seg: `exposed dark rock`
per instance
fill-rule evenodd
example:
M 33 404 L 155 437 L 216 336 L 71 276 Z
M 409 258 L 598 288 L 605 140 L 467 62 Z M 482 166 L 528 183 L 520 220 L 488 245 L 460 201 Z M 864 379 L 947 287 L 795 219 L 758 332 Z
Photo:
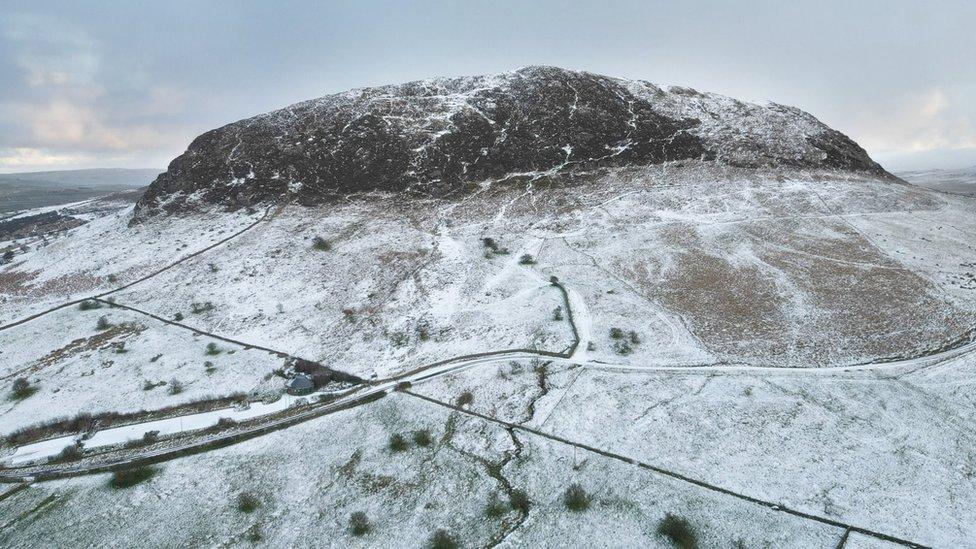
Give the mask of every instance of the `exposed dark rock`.
M 776 105 L 759 106 L 683 88 L 659 88 L 644 81 L 629 81 L 549 67 L 530 67 L 502 75 L 429 80 L 346 92 L 305 102 L 204 133 L 154 181 L 136 207 L 135 221 L 160 212 L 178 212 L 208 203 L 235 209 L 290 195 L 305 204 L 318 203 L 343 194 L 367 191 L 412 191 L 443 197 L 463 189 L 466 184 L 523 175 L 559 174 L 604 167 L 635 166 L 689 159 L 713 160 L 741 166 L 783 165 L 810 168 L 828 168 L 885 173 L 856 143 L 798 109 Z

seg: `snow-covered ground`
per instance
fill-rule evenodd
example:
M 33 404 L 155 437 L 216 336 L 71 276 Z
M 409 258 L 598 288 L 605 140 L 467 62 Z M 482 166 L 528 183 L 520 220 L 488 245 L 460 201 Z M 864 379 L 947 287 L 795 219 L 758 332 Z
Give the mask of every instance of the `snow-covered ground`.
M 336 369 L 379 380 L 412 372 L 413 391 L 447 403 L 470 399 L 469 409 L 811 514 L 940 547 L 966 547 L 976 535 L 976 456 L 971 449 L 976 403 L 971 390 L 976 368 L 970 342 L 976 322 L 976 205 L 974 199 L 928 191 L 900 183 L 839 174 L 741 170 L 694 164 L 612 170 L 585 178 L 486 183 L 472 194 L 450 201 L 371 194 L 320 207 L 283 206 L 232 240 L 112 295 L 117 301 L 206 331 L 313 360 Z M 240 545 L 256 523 L 272 545 L 422 545 L 436 527 L 448 528 L 466 545 L 486 545 L 499 535 L 510 545 L 607 544 L 666 547 L 654 528 L 666 511 L 689 517 L 705 546 L 836 547 L 844 531 L 685 483 L 551 439 L 505 429 L 399 392 L 385 399 L 220 450 L 172 461 L 148 484 L 129 492 L 109 491 L 101 477 L 46 483 L 0 503 L 3 512 L 26 513 L 47 499 L 57 512 L 39 516 L 14 532 L 0 530 L 0 543 L 32 544 L 59 526 L 67 544 L 108 536 L 107 543 L 124 545 L 152 532 L 162 545 Z M 281 391 L 281 379 L 267 376 L 285 361 L 272 353 L 218 342 L 219 355 L 205 354 L 211 339 L 124 309 L 81 310 L 73 306 L 0 332 L 0 390 L 9 395 L 14 378 L 25 377 L 39 390 L 25 399 L 0 401 L 0 432 L 79 411 L 154 409 L 211 394 Z M 110 290 L 242 229 L 260 215 L 218 214 L 154 219 L 130 229 L 124 214 L 98 219 L 2 268 L 5 324 L 68 298 Z M 565 285 L 582 343 L 571 359 L 549 360 L 518 353 L 422 368 L 452 357 L 504 349 L 568 350 L 573 341 L 562 294 L 549 280 L 554 275 Z M 530 494 L 534 511 L 493 521 L 482 515 L 490 491 L 500 490 L 497 472 Z M 385 446 L 390 433 L 430 428 L 436 442 L 430 449 L 391 454 Z M 565 512 L 558 498 L 574 479 L 594 493 L 595 506 L 582 516 Z M 376 521 L 372 538 L 348 540 L 344 522 L 357 509 Z M 241 490 L 254 490 L 265 504 L 255 515 L 238 514 L 232 501 Z M 186 387 L 178 396 L 143 384 L 176 378 Z M 161 533 L 138 516 L 181 526 Z M 877 540 L 851 535 L 848 547 L 873 546 Z M 56 281 L 81 277 L 88 281 L 63 291 Z M 101 331 L 95 324 L 103 314 L 113 326 Z

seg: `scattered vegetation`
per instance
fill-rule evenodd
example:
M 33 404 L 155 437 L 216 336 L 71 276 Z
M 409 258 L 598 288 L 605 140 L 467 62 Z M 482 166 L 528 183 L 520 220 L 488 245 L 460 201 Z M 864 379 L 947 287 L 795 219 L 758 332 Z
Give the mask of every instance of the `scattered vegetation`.
M 27 378 L 19 377 L 13 383 L 11 392 L 13 400 L 22 400 L 31 396 L 37 391 L 37 387 L 31 386 Z
M 624 331 L 617 327 L 611 327 L 609 333 L 610 337 L 613 339 L 622 339 L 624 336 Z
M 444 529 L 438 529 L 431 537 L 428 543 L 429 549 L 457 549 L 459 546 L 452 536 Z
M 573 482 L 565 491 L 563 495 L 563 500 L 567 509 L 574 512 L 582 512 L 588 509 L 590 502 L 589 496 L 579 484 Z
M 243 492 L 238 494 L 237 501 L 237 509 L 241 512 L 246 513 L 250 513 L 256 510 L 261 504 L 261 502 L 257 496 L 249 492 Z
M 166 385 L 166 381 L 153 382 L 148 379 L 144 381 L 142 388 L 143 391 L 148 391 L 152 390 L 157 387 L 161 386 Z
M 695 549 L 698 547 L 697 538 L 689 522 L 685 519 L 668 512 L 660 521 L 657 528 L 657 533 L 669 539 L 674 545 L 680 549 Z
M 456 406 L 464 406 L 468 405 L 472 403 L 474 399 L 474 395 L 469 391 L 464 391 L 456 400 Z
M 412 433 L 412 437 L 413 441 L 417 446 L 422 447 L 427 447 L 431 445 L 433 441 L 429 430 L 425 429 L 420 429 L 422 430 L 417 430 Z
M 388 446 L 391 452 L 398 453 L 407 450 L 409 446 L 407 441 L 402 435 L 398 433 L 393 433 L 389 439 Z
M 9 249 L 4 252 L 2 257 L 3 263 L 7 263 L 11 262 L 14 258 L 15 254 L 14 254 L 13 250 Z
M 206 355 L 213 356 L 219 355 L 221 351 L 215 342 L 209 342 L 206 347 Z
M 182 393 L 184 389 L 182 382 L 174 378 L 169 382 L 168 387 L 168 393 L 171 395 L 176 395 Z
M 99 309 L 102 307 L 101 303 L 96 300 L 88 299 L 81 302 L 78 307 L 80 310 L 85 311 Z
M 194 314 L 201 314 L 213 310 L 215 307 L 212 302 L 206 301 L 208 302 L 195 302 L 191 303 L 191 312 Z
M 342 313 L 347 321 L 351 323 L 355 321 L 355 311 L 350 308 L 342 308 Z
M 365 513 L 360 511 L 358 511 L 351 514 L 349 520 L 349 527 L 350 531 L 354 536 L 359 537 L 364 535 L 369 532 L 370 528 L 371 528 Z
M 523 265 L 534 265 L 536 262 L 535 258 L 530 254 L 524 254 L 519 258 L 519 263 Z
M 331 242 L 327 240 L 320 236 L 315 236 L 313 239 L 313 248 L 320 251 L 329 251 L 333 248 Z
M 552 316 L 554 321 L 559 321 L 563 320 L 563 313 L 562 306 L 558 306 L 553 310 L 553 314 Z
M 207 375 L 211 375 L 212 374 L 216 371 L 216 367 L 213 362 L 209 361 L 205 361 L 204 364 L 204 370 Z
M 500 246 L 492 237 L 483 237 L 481 240 L 485 248 L 484 258 L 490 258 L 494 255 L 506 255 L 510 253 L 508 249 Z
M 253 543 L 259 542 L 263 540 L 263 536 L 260 524 L 256 523 L 250 527 L 247 532 L 247 540 Z
M 149 466 L 122 470 L 114 472 L 108 483 L 109 487 L 116 489 L 122 489 L 129 488 L 151 479 L 157 472 L 156 468 Z

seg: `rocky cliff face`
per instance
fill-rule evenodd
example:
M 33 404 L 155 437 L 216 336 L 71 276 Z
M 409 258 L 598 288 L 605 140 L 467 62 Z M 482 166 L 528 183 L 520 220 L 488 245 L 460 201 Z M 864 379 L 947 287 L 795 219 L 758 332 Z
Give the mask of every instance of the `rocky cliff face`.
M 644 81 L 630 81 L 548 67 L 531 67 L 500 75 L 429 80 L 346 92 L 301 103 L 204 133 L 155 180 L 136 208 L 135 221 L 162 212 L 177 212 L 208 204 L 239 208 L 290 195 L 302 203 L 318 203 L 343 194 L 365 191 L 416 191 L 427 195 L 446 196 L 464 189 L 466 185 L 516 176 L 554 175 L 605 167 L 644 165 L 695 158 L 747 167 L 786 166 L 886 173 L 856 143 L 801 110 L 776 104 L 758 105 L 678 87 L 661 88 Z

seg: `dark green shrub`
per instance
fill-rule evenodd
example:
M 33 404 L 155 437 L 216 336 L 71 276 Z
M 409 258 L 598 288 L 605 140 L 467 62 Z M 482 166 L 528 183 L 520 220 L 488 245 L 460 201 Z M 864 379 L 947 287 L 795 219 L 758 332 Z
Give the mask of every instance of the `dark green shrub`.
M 557 306 L 553 311 L 553 320 L 555 321 L 559 321 L 563 320 L 563 315 L 562 308 L 561 306 Z
M 473 402 L 474 396 L 470 391 L 464 391 L 456 400 L 456 406 L 465 406 L 470 404 Z
M 184 315 L 180 312 L 176 312 L 173 317 L 175 321 L 179 322 L 183 320 L 184 320 Z
M 263 540 L 263 536 L 262 531 L 259 524 L 256 523 L 249 528 L 247 532 L 247 540 L 253 543 L 259 542 Z
M 327 240 L 319 236 L 315 236 L 313 239 L 313 248 L 320 251 L 331 251 L 332 247 L 331 243 Z
M 688 521 L 681 517 L 668 513 L 660 521 L 657 528 L 657 533 L 667 538 L 673 543 L 675 547 L 682 549 L 694 549 L 698 548 L 696 536 Z
M 391 451 L 395 453 L 402 452 L 408 448 L 408 444 L 406 440 L 401 434 L 395 433 L 390 436 L 388 446 Z
M 243 492 L 237 495 L 237 509 L 241 512 L 246 513 L 250 513 L 256 510 L 261 504 L 260 498 L 249 492 Z
M 590 502 L 590 498 L 583 488 L 578 483 L 573 483 L 565 490 L 563 497 L 564 504 L 570 511 L 577 512 L 582 512 L 588 509 Z
M 95 300 L 90 299 L 82 301 L 79 305 L 79 309 L 83 311 L 99 309 L 101 308 L 101 303 Z
M 634 331 L 629 331 L 628 335 L 629 339 L 632 344 L 637 345 L 640 343 L 640 339 L 638 334 Z
M 350 515 L 349 522 L 349 529 L 354 536 L 359 537 L 364 535 L 369 532 L 370 526 L 366 514 L 363 512 L 355 512 Z
M 528 495 L 523 490 L 515 489 L 510 495 L 510 504 L 512 508 L 519 511 L 524 514 L 528 512 L 531 504 Z
M 109 321 L 107 316 L 102 315 L 98 320 L 96 327 L 99 330 L 105 330 L 111 327 L 113 325 Z
M 184 388 L 182 383 L 178 380 L 174 378 L 169 382 L 168 387 L 168 392 L 172 395 L 176 395 L 182 393 Z
M 456 549 L 459 547 L 457 542 L 453 538 L 446 530 L 438 529 L 431 537 L 428 543 L 428 547 L 431 549 Z
M 25 378 L 21 377 L 16 379 L 13 383 L 12 388 L 12 397 L 16 400 L 21 400 L 31 396 L 37 391 L 37 388 L 30 385 L 29 381 Z
M 426 447 L 432 444 L 433 441 L 429 431 L 430 430 L 424 429 L 420 430 L 417 430 L 412 433 L 412 438 L 415 444 L 420 447 Z
M 530 254 L 524 254 L 519 258 L 519 263 L 523 265 L 532 265 L 536 263 L 534 257 Z
M 208 311 L 213 310 L 215 307 L 210 301 L 201 303 L 197 302 L 191 303 L 191 312 L 194 314 L 201 314 Z
M 116 489 L 123 489 L 131 487 L 151 479 L 155 475 L 157 471 L 154 467 L 146 466 L 136 468 L 123 470 L 114 472 L 108 483 L 109 487 Z
M 619 328 L 615 327 L 611 327 L 610 330 L 610 337 L 613 339 L 620 339 L 624 337 L 624 331 Z
M 213 356 L 220 354 L 221 350 L 220 349 L 215 342 L 211 342 L 207 344 L 206 351 L 206 355 Z

